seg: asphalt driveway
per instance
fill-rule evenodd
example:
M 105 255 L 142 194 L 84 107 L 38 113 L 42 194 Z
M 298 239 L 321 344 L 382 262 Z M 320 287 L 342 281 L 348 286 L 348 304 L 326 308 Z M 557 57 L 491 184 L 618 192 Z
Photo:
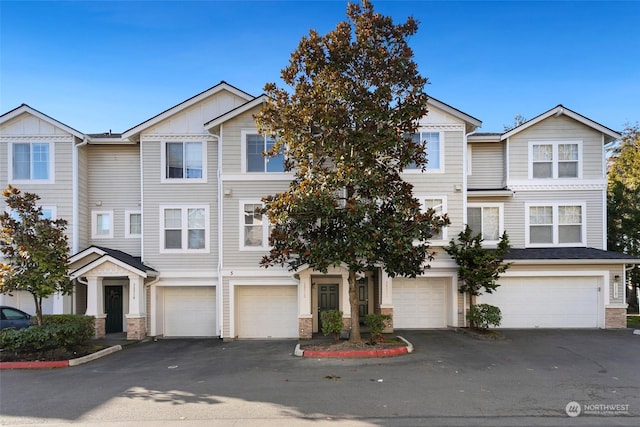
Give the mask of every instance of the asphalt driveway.
M 311 359 L 292 356 L 296 341 L 245 341 L 226 343 L 216 340 L 163 340 L 133 345 L 122 351 L 87 364 L 63 369 L 8 371 L 0 372 L 0 425 L 59 425 L 73 423 L 96 425 L 237 425 L 286 426 L 331 424 L 340 426 L 503 425 L 640 425 L 640 337 L 629 330 L 559 330 L 505 331 L 505 341 L 480 341 L 460 332 L 447 331 L 398 331 L 416 346 L 414 354 L 386 359 Z

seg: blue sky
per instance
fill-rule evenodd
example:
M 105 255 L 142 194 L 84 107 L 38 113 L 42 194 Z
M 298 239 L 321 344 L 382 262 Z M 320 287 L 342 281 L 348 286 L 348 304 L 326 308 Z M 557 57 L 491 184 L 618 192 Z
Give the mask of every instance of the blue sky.
M 13 2 L 0 0 L 0 113 L 5 112 L 25 103 L 82 132 L 121 132 L 224 80 L 251 94 L 259 96 L 266 82 L 273 81 L 281 85 L 280 72 L 302 36 L 312 28 L 324 34 L 345 18 L 346 1 L 145 1 Z M 427 93 L 483 121 L 482 131 L 501 131 L 518 113 L 530 119 L 560 103 L 614 130 L 621 130 L 626 122 L 640 121 L 640 2 L 548 1 L 529 2 L 519 1 L 373 1 L 376 10 L 402 23 L 411 14 L 421 22 L 419 32 L 409 40 L 422 74 L 430 79 Z

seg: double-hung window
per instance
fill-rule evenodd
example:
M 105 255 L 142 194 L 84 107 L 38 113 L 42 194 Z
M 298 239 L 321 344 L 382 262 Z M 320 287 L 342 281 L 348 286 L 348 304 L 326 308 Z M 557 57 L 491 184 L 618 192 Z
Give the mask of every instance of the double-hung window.
M 167 182 L 174 182 L 178 180 L 188 182 L 201 182 L 205 180 L 206 160 L 206 145 L 201 141 L 189 141 L 185 142 L 165 142 L 163 145 L 163 170 L 162 181 Z
M 467 210 L 467 223 L 474 234 L 481 233 L 485 243 L 490 244 L 497 243 L 503 232 L 503 208 L 501 203 L 493 203 L 479 204 L 469 203 Z
M 162 232 L 161 239 L 161 252 L 167 253 L 176 252 L 204 252 L 208 251 L 209 245 L 209 209 L 205 206 L 180 207 L 164 206 L 161 209 Z
M 269 247 L 269 235 L 271 228 L 268 219 L 258 211 L 263 206 L 261 202 L 257 201 L 240 201 L 241 213 L 241 243 L 240 247 L 244 250 L 259 249 L 261 250 Z
M 140 211 L 126 210 L 125 213 L 125 238 L 137 238 L 141 237 L 142 233 L 142 216 Z
M 585 246 L 585 217 L 586 203 L 572 204 L 555 203 L 536 205 L 530 204 L 526 205 L 527 245 L 532 246 Z
M 276 143 L 276 139 L 272 137 L 246 131 L 243 131 L 244 172 L 284 172 L 284 149 L 282 146 L 277 155 L 271 156 L 266 155 Z
M 35 182 L 48 183 L 53 182 L 53 168 L 54 162 L 53 143 L 47 142 L 35 142 L 31 143 L 14 143 L 10 144 L 10 177 L 13 182 L 22 182 L 26 181 Z
M 529 156 L 530 160 L 529 173 L 529 177 L 533 179 L 579 178 L 581 174 L 581 144 L 576 141 L 530 141 L 529 146 Z
M 92 239 L 109 239 L 113 238 L 114 226 L 113 210 L 101 210 L 99 211 L 92 211 Z
M 442 172 L 443 170 L 444 154 L 441 135 L 441 132 L 418 132 L 420 133 L 411 134 L 412 141 L 417 144 L 422 144 L 425 148 L 426 157 L 427 159 L 426 170 L 433 172 Z M 412 163 L 405 168 L 405 171 L 414 171 L 419 170 L 418 166 L 414 163 Z
M 428 209 L 433 209 L 436 216 L 443 216 L 446 212 L 446 196 L 425 196 L 423 197 L 419 197 L 423 210 L 425 211 Z M 442 241 L 447 239 L 447 226 L 442 228 L 433 234 L 432 240 L 437 241 Z

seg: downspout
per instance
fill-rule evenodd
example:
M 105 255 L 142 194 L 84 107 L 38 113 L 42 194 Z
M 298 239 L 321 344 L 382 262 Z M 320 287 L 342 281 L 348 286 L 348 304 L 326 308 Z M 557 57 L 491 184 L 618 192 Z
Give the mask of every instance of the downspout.
M 222 289 L 224 285 L 221 274 L 223 258 L 223 220 L 222 216 L 223 210 L 223 186 L 221 178 L 222 172 L 222 155 L 223 125 L 220 125 L 220 131 L 219 135 L 209 133 L 217 140 L 217 168 L 216 172 L 217 186 L 217 235 L 218 239 L 217 244 L 217 248 L 218 254 L 216 271 L 218 283 L 216 287 L 216 312 L 218 317 L 216 320 L 219 330 L 219 336 L 222 340 L 222 335 L 224 318 L 223 307 L 223 294 Z
M 462 193 L 463 201 L 463 206 L 462 210 L 463 216 L 463 224 L 467 224 L 467 214 L 468 198 L 467 194 L 468 178 L 468 160 L 467 156 L 468 150 L 468 137 L 473 134 L 477 132 L 477 126 L 473 131 L 468 133 L 464 134 L 463 157 L 463 189 Z M 467 311 L 466 302 L 467 298 L 463 295 L 463 325 L 467 326 L 466 325 L 467 321 Z M 456 289 L 456 294 L 460 294 L 459 293 Z M 457 303 L 456 305 L 456 312 L 457 310 Z

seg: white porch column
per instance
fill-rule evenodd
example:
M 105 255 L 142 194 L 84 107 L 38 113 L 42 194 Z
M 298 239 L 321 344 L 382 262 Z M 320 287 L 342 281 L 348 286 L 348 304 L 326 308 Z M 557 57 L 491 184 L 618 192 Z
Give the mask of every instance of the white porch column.
M 393 307 L 392 294 L 392 278 L 388 276 L 388 275 L 384 269 L 380 269 L 381 274 L 380 277 L 380 299 L 381 297 L 380 304 L 381 308 L 389 308 Z
M 300 281 L 298 289 L 298 309 L 299 317 L 311 317 L 312 313 L 311 282 L 311 274 L 308 270 L 300 273 L 299 278 Z
M 348 280 L 349 276 L 349 272 L 347 271 L 341 273 L 342 281 L 340 300 L 342 308 L 341 309 L 343 312 L 343 318 L 351 318 L 351 307 L 349 297 L 349 284 Z
M 136 275 L 128 275 L 129 281 L 129 315 L 137 317 L 144 316 L 146 311 L 145 296 L 143 280 L 140 276 Z
M 104 308 L 104 294 L 102 282 L 102 277 L 96 276 L 87 276 L 87 304 L 86 315 L 101 317 L 105 317 Z

